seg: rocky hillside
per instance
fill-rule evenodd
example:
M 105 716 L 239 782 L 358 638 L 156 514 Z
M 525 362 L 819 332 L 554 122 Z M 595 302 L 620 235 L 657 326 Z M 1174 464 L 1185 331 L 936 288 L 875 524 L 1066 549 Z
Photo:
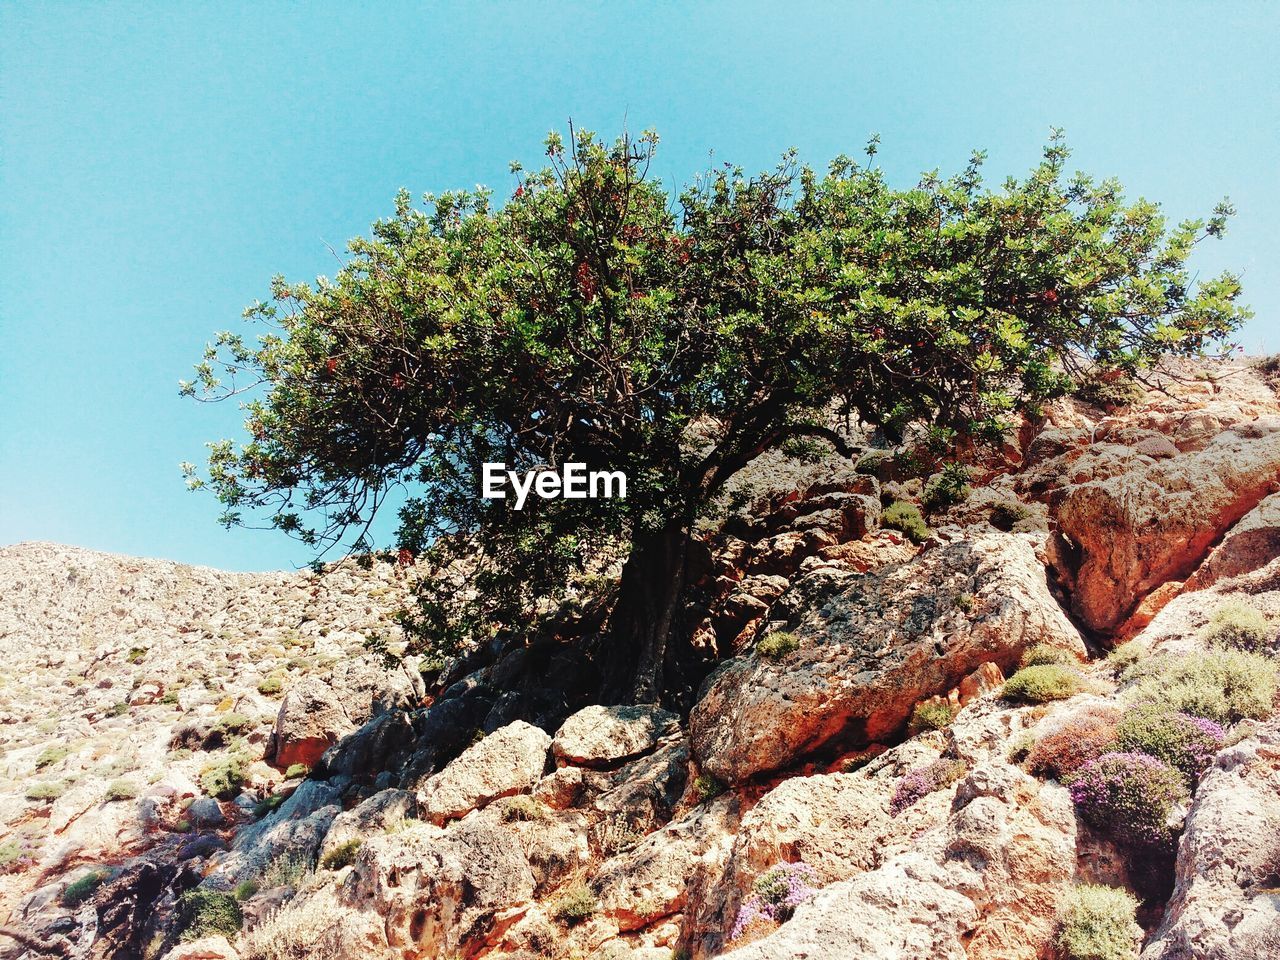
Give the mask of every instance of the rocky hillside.
M 326 574 L 239 575 L 32 543 L 0 550 L 0 742 L 0 904 L 10 957 L 283 958 L 769 960 L 789 958 L 1258 960 L 1280 954 L 1280 719 L 1276 719 L 1280 618 L 1280 404 L 1262 365 L 1245 361 L 1168 370 L 1153 389 L 1107 383 L 1055 407 L 963 482 L 928 470 L 915 450 L 875 450 L 855 461 L 772 458 L 758 466 L 705 535 L 697 585 L 684 619 L 695 653 L 671 668 L 678 681 L 664 706 L 622 707 L 594 702 L 603 668 L 588 631 L 501 642 L 429 671 L 387 669 L 362 646 L 403 603 L 412 569 L 347 563 Z M 607 576 L 582 595 L 583 620 L 608 592 Z

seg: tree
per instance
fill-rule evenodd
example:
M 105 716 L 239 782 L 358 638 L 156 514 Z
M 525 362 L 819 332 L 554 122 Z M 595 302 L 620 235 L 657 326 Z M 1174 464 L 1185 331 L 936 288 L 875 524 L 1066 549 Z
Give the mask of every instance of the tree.
M 501 206 L 484 190 L 427 196 L 420 208 L 402 191 L 392 216 L 349 245 L 349 260 L 334 279 L 294 285 L 276 277 L 271 300 L 245 312 L 270 328 L 252 347 L 239 334 L 221 333 L 183 392 L 213 399 L 247 392 L 247 443 L 212 443 L 207 478 L 188 467 L 192 485 L 213 487 L 233 525 L 265 511 L 273 525 L 320 549 L 339 542 L 367 551 L 371 519 L 394 491 L 405 490 L 397 546 L 425 556 L 435 573 L 419 584 L 417 609 L 404 618 L 418 648 L 446 651 L 527 625 L 580 572 L 608 556 L 626 558 L 609 626 L 614 652 L 631 667 L 635 700 L 657 698 L 667 640 L 685 588 L 692 524 L 730 478 L 761 453 L 798 437 L 819 438 L 850 454 L 827 415 L 835 408 L 896 436 L 916 425 L 938 444 L 998 440 L 1021 415 L 1070 390 L 1091 367 L 1137 373 L 1166 353 L 1200 354 L 1247 318 L 1233 274 L 1194 284 L 1185 263 L 1200 238 L 1221 235 L 1232 210 L 1224 201 L 1209 219 L 1168 226 L 1155 203 L 1123 201 L 1118 183 L 1065 174 L 1068 151 L 1057 133 L 1028 177 L 985 187 L 980 153 L 954 178 L 926 174 L 910 189 L 894 189 L 876 165 L 873 139 L 862 162 L 840 156 L 822 177 L 787 154 L 776 169 L 751 178 L 728 166 L 701 177 L 675 200 L 646 174 L 659 139 L 653 133 L 609 144 L 571 129 L 569 146 L 551 134 L 544 170 L 513 169 L 519 186 Z M 523 510 L 478 496 L 482 463 L 522 470 L 571 462 L 628 474 L 628 498 L 531 500 Z

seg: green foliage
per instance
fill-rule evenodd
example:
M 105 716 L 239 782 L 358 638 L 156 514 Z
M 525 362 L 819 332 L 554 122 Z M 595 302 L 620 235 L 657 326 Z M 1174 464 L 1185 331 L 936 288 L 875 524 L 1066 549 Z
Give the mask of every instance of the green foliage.
M 324 855 L 320 862 L 320 866 L 324 869 L 335 871 L 348 867 L 353 863 L 363 843 L 362 839 L 354 838 L 339 845 Z
M 304 778 L 309 774 L 310 768 L 306 764 L 300 763 L 293 763 L 285 770 L 285 778 L 290 780 L 298 778 Z
M 43 769 L 60 762 L 66 758 L 71 752 L 70 747 L 64 744 L 54 744 L 44 748 L 38 756 L 35 763 L 36 769 Z
M 1264 719 L 1274 711 L 1278 680 L 1277 664 L 1263 655 L 1230 649 L 1183 655 L 1160 655 L 1141 664 L 1130 696 L 1138 703 L 1150 703 L 1224 724 L 1247 718 Z
M 1133 378 L 1118 370 L 1098 369 L 1089 373 L 1081 382 L 1073 394 L 1080 400 L 1100 407 L 1109 412 L 1129 406 L 1141 400 L 1143 393 L 1141 385 Z
M 207 764 L 199 773 L 199 783 L 206 794 L 220 800 L 233 799 L 239 792 L 245 780 L 243 759 L 237 755 L 233 754 Z
M 1037 644 L 1026 650 L 1020 660 L 1021 668 L 1056 664 L 1063 665 L 1075 665 L 1078 661 L 1070 653 L 1060 648 L 1044 644 Z
M 921 499 L 925 512 L 931 514 L 942 511 L 967 499 L 971 492 L 969 469 L 960 463 L 946 463 L 938 474 L 925 487 Z
M 135 799 L 139 795 L 140 789 L 136 782 L 120 779 L 110 783 L 105 794 L 105 800 L 109 802 Z
M 720 795 L 727 789 L 724 783 L 714 776 L 708 773 L 700 773 L 694 780 L 692 786 L 692 792 L 695 804 L 700 804 Z
M 200 888 L 185 892 L 178 900 L 175 911 L 176 925 L 180 940 L 184 942 L 214 935 L 221 935 L 234 939 L 243 925 L 243 915 L 239 902 L 231 894 Z
M 898 530 L 908 537 L 913 543 L 921 543 L 929 534 L 929 529 L 919 510 L 915 505 L 905 501 L 896 501 L 883 511 L 881 522 L 882 527 Z
M 300 852 L 290 852 L 278 857 L 271 861 L 261 875 L 260 879 L 263 888 L 268 889 L 279 887 L 297 888 L 314 869 L 314 861 Z
M 774 661 L 780 660 L 801 647 L 801 641 L 795 634 L 787 631 L 770 631 L 756 643 L 755 650 L 757 656 Z
M 503 820 L 507 822 L 528 822 L 544 820 L 548 817 L 547 809 L 542 803 L 527 795 L 519 795 L 511 798 L 503 809 L 502 814 Z
M 65 792 L 65 788 L 61 783 L 51 782 L 32 783 L 27 787 L 25 793 L 25 798 L 29 800 L 56 800 Z
M 1224 745 L 1225 733 L 1222 727 L 1210 720 L 1176 712 L 1158 705 L 1146 705 L 1127 711 L 1116 728 L 1117 750 L 1140 752 L 1155 757 L 1181 773 L 1188 785 L 1194 784 L 1213 757 Z
M 238 884 L 233 891 L 233 895 L 237 901 L 243 902 L 251 899 L 258 893 L 261 888 L 259 882 L 254 879 L 246 879 Z
M 1146 644 L 1140 641 L 1129 641 L 1116 647 L 1107 655 L 1106 664 L 1114 673 L 1118 677 L 1125 675 L 1129 669 L 1142 661 L 1150 655 L 1150 649 Z
M 1248 651 L 1258 651 L 1266 648 L 1276 639 L 1277 629 L 1272 627 L 1263 613 L 1250 604 L 1235 599 L 1222 604 L 1215 609 L 1205 630 L 1205 637 L 1212 645 Z
M 1061 664 L 1043 664 L 1020 669 L 1007 681 L 1003 689 L 1004 698 L 1015 702 L 1042 703 L 1070 698 L 1084 689 L 1083 679 L 1076 670 Z
M 23 845 L 15 838 L 0 842 L 0 872 L 8 871 L 14 867 L 23 855 Z
M 213 400 L 238 395 L 247 381 L 245 442 L 213 442 L 205 475 L 186 465 L 190 485 L 213 490 L 228 526 L 266 520 L 319 550 L 338 541 L 364 551 L 368 522 L 391 488 L 407 485 L 396 544 L 437 572 L 462 555 L 475 560 L 465 591 L 451 576 L 424 577 L 402 623 L 412 640 L 409 653 L 448 650 L 489 639 L 500 624 L 533 624 L 540 603 L 553 608 L 578 573 L 606 557 L 652 558 L 664 583 L 680 583 L 677 541 L 736 472 L 762 452 L 805 437 L 846 449 L 816 413 L 835 406 L 896 437 L 921 424 L 930 438 L 997 442 L 1020 416 L 1073 389 L 1087 368 L 1132 375 L 1165 353 L 1198 355 L 1248 318 L 1234 274 L 1200 280 L 1187 262 L 1199 237 L 1221 235 L 1233 209 L 1224 201 L 1209 219 L 1169 225 L 1155 202 L 1124 200 L 1118 182 L 1069 173 L 1069 151 L 1056 133 L 1029 175 L 986 185 L 981 152 L 952 177 L 929 173 L 907 187 L 892 186 L 869 144 L 865 161 L 839 156 L 824 173 L 801 166 L 789 153 L 776 168 L 753 177 L 732 166 L 716 168 L 677 196 L 646 176 L 658 142 L 656 133 L 608 144 L 585 131 L 548 137 L 543 170 L 517 168 L 518 189 L 499 203 L 488 190 L 396 198 L 394 213 L 353 242 L 337 276 L 310 284 L 273 280 L 270 299 L 245 311 L 266 330 L 256 343 L 239 332 L 220 333 L 181 392 Z M 628 497 L 534 500 L 517 512 L 508 500 L 476 497 L 481 463 L 504 462 L 513 470 L 572 462 L 629 470 Z M 651 590 L 650 578 L 623 577 L 623 592 Z M 706 443 L 689 444 L 693 424 L 707 424 Z
M 1065 960 L 1137 960 L 1142 932 L 1135 919 L 1138 900 L 1122 889 L 1084 883 L 1075 887 L 1066 897 L 1060 909 L 1060 922 L 1056 942 Z
M 949 726 L 954 718 L 950 704 L 945 701 L 934 701 L 917 702 L 908 725 L 908 732 L 913 735 L 926 730 L 941 730 Z
M 90 871 L 68 885 L 61 893 L 59 899 L 61 904 L 68 909 L 75 909 L 91 898 L 98 889 L 110 876 L 110 871 L 103 869 L 96 869 Z
M 228 736 L 234 736 L 243 734 L 250 730 L 254 725 L 253 719 L 243 714 L 235 712 L 230 712 L 219 716 L 213 728 Z
M 259 681 L 257 688 L 258 692 L 264 696 L 268 696 L 280 693 L 283 688 L 283 683 L 280 677 L 276 676 L 269 676 Z
M 287 795 L 283 793 L 277 793 L 268 796 L 258 801 L 254 806 L 253 810 L 255 818 L 261 818 L 273 812 L 287 799 Z
M 989 516 L 989 522 L 996 528 L 1007 531 L 1011 530 L 1019 523 L 1031 516 L 1031 511 L 1027 506 L 1015 500 L 1008 500 L 998 503 L 993 507 Z
M 138 664 L 145 660 L 148 650 L 147 648 L 139 647 L 132 647 L 127 656 L 128 662 L 132 664 Z
M 586 883 L 578 882 L 570 885 L 556 898 L 552 906 L 552 914 L 558 920 L 571 926 L 589 918 L 595 914 L 598 909 L 598 901 L 592 889 Z

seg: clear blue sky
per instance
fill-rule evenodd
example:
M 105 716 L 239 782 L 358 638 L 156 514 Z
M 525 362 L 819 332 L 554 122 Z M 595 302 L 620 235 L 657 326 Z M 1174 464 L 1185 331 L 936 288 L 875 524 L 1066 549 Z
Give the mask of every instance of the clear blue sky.
M 658 174 L 682 182 L 715 158 L 761 168 L 790 145 L 817 165 L 881 132 L 883 165 L 904 184 L 925 168 L 957 169 L 975 146 L 989 148 L 991 175 L 1025 171 L 1052 124 L 1066 127 L 1080 169 L 1121 178 L 1132 191 L 1162 201 L 1172 216 L 1200 215 L 1228 193 L 1241 211 L 1229 237 L 1202 255 L 1203 269 L 1243 268 L 1248 298 L 1260 316 L 1244 338 L 1249 349 L 1280 349 L 1280 57 L 1280 4 L 1004 3 L 870 4 L 736 3 L 115 3 L 2 1 L 0 21 L 0 544 L 36 538 L 238 569 L 274 568 L 305 563 L 306 551 L 278 533 L 221 530 L 212 498 L 184 491 L 177 463 L 202 460 L 204 440 L 239 433 L 237 410 L 178 400 L 176 387 L 214 330 L 232 327 L 277 271 L 297 280 L 337 270 L 332 253 L 388 209 L 398 187 L 421 192 L 473 184 L 510 187 L 509 160 L 538 161 L 541 138 L 568 118 L 605 133 L 656 126 L 664 137 Z

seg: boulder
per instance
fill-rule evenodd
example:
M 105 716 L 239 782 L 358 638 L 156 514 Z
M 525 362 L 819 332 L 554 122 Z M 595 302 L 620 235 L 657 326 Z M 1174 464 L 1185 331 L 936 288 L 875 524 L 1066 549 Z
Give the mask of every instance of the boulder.
M 1193 956 L 1199 960 L 1231 960 L 1280 956 L 1280 847 L 1280 721 L 1273 720 L 1242 742 L 1219 753 L 1197 789 L 1178 848 L 1175 889 L 1158 930 L 1142 952 L 1142 960 L 1178 960 Z
M 1112 475 L 1072 485 L 1056 494 L 1051 510 L 1068 547 L 1057 552 L 1058 574 L 1070 585 L 1073 610 L 1086 626 L 1101 633 L 1115 632 L 1145 596 L 1168 581 L 1185 579 L 1201 562 L 1212 544 L 1280 485 L 1280 417 L 1267 416 L 1219 434 L 1201 450 L 1168 459 L 1137 458 Z
M 542 730 L 522 721 L 515 721 L 485 737 L 468 749 L 425 783 L 419 798 L 421 816 L 438 824 L 459 817 L 496 799 L 531 789 L 543 775 L 552 738 Z
M 1227 532 L 1221 543 L 1216 546 L 1202 564 L 1187 581 L 1186 589 L 1193 590 L 1205 588 L 1221 580 L 1233 578 L 1258 570 L 1280 556 L 1280 494 L 1272 494 L 1264 499 Z
M 585 766 L 608 766 L 652 751 L 661 739 L 679 732 L 679 717 L 654 705 L 622 706 L 594 706 L 586 707 L 569 717 L 556 733 L 551 746 L 558 763 Z
M 164 954 L 162 960 L 239 960 L 239 955 L 223 935 L 214 935 L 179 944 Z
M 731 784 L 786 767 L 803 756 L 829 746 L 849 749 L 896 738 L 919 700 L 946 693 L 988 662 L 1010 673 L 1026 648 L 1038 644 L 1057 646 L 1083 659 L 1084 643 L 1049 591 L 1045 571 L 1036 554 L 1036 535 L 991 532 L 926 550 L 912 560 L 863 574 L 844 569 L 819 568 L 803 575 L 774 607 L 801 641 L 801 647 L 777 661 L 749 656 L 727 660 L 708 680 L 689 720 L 691 747 L 702 769 Z
M 353 808 L 342 813 L 335 817 L 326 834 L 320 850 L 321 857 L 350 841 L 360 839 L 372 833 L 384 831 L 416 816 L 416 798 L 411 792 L 397 789 L 388 789 L 374 795 Z
M 274 730 L 272 751 L 269 758 L 276 767 L 285 769 L 294 764 L 303 764 L 309 767 L 315 766 L 325 751 L 342 737 L 355 729 L 356 725 L 349 716 L 335 690 L 329 685 L 315 678 L 306 678 L 287 693 L 279 709 Z
M 222 826 L 227 820 L 217 800 L 211 797 L 201 797 L 192 802 L 188 808 L 187 813 L 193 825 L 203 828 L 217 828 Z
M 1075 818 L 1067 791 L 1054 784 L 1042 784 L 1013 767 L 997 761 L 978 767 L 958 784 L 952 813 L 944 829 L 928 831 L 909 850 L 892 857 L 877 868 L 823 888 L 769 936 L 723 954 L 724 960 L 846 960 L 903 960 L 916 957 L 943 960 L 1032 960 L 1047 955 L 1055 927 L 1055 906 L 1072 881 L 1075 864 Z

